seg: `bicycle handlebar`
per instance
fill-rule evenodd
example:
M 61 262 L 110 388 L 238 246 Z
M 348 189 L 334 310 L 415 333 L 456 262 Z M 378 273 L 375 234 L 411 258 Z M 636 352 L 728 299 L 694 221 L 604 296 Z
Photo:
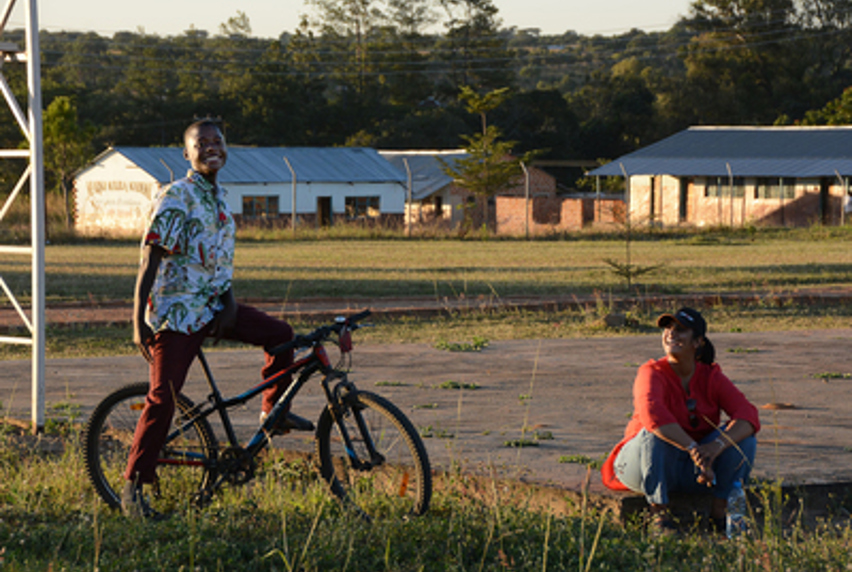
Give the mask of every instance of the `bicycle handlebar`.
M 309 334 L 301 335 L 296 335 L 292 341 L 276 346 L 267 351 L 269 354 L 276 355 L 292 349 L 294 350 L 312 346 L 316 343 L 326 340 L 333 333 L 339 334 L 346 326 L 351 330 L 357 329 L 357 323 L 371 315 L 371 311 L 368 309 L 361 312 L 346 317 L 341 321 L 334 324 L 321 326 Z

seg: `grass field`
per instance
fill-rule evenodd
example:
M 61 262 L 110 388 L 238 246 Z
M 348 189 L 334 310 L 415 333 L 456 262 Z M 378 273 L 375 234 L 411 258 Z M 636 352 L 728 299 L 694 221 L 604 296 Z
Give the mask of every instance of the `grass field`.
M 738 292 L 756 295 L 762 303 L 706 308 L 712 332 L 845 327 L 851 323 L 852 307 L 846 302 L 818 304 L 775 303 L 775 294 L 815 291 L 852 291 L 852 228 L 811 228 L 805 229 L 667 234 L 657 232 L 639 235 L 630 244 L 632 265 L 660 268 L 635 279 L 631 289 L 605 260 L 626 261 L 626 242 L 615 237 L 590 235 L 537 241 L 493 240 L 488 241 L 376 239 L 368 238 L 298 240 L 242 241 L 237 246 L 235 289 L 239 298 L 271 300 L 281 304 L 308 303 L 311 299 L 337 298 L 354 307 L 369 306 L 374 299 L 415 297 L 435 300 L 468 301 L 517 297 L 591 296 L 596 305 L 555 312 L 504 310 L 448 314 L 426 318 L 400 316 L 378 321 L 381 327 L 358 332 L 360 342 L 426 342 L 470 340 L 475 336 L 492 340 L 634 334 L 653 331 L 653 318 L 662 308 L 642 301 L 656 294 L 717 294 Z M 130 301 L 138 260 L 138 244 L 93 242 L 47 247 L 47 305 L 62 302 Z M 134 353 L 127 324 L 108 327 L 49 328 L 48 357 Z M 24 300 L 29 287 L 29 261 L 23 257 L 0 260 L 0 275 Z M 612 302 L 627 293 L 639 300 L 625 310 L 629 319 L 626 328 L 605 328 L 601 318 L 613 309 Z M 0 359 L 28 357 L 28 347 L 0 345 Z M 315 325 L 292 318 L 299 332 Z
M 104 508 L 86 481 L 79 448 L 79 436 L 73 430 L 62 437 L 65 449 L 49 454 L 0 434 L 0 570 L 12 572 L 51 571 L 281 571 L 294 572 L 355 571 L 412 572 L 511 571 L 550 572 L 602 570 L 629 571 L 848 571 L 852 565 L 852 532 L 847 519 L 808 529 L 797 523 L 781 523 L 780 512 L 765 511 L 751 537 L 734 542 L 696 530 L 677 538 L 653 538 L 637 523 L 620 524 L 608 513 L 567 497 L 552 501 L 549 509 L 536 508 L 529 497 L 509 497 L 499 482 L 477 489 L 463 474 L 449 475 L 442 480 L 430 511 L 423 517 L 407 520 L 392 514 L 368 524 L 344 509 L 326 493 L 314 471 L 303 463 L 286 463 L 272 455 L 265 461 L 255 485 L 225 490 L 208 509 L 198 511 L 188 506 L 161 523 L 131 521 Z M 771 500 L 774 488 L 767 484 L 764 498 Z
M 239 297 L 291 301 L 316 298 L 360 299 L 419 296 L 539 296 L 626 292 L 626 283 L 606 260 L 627 263 L 626 241 L 604 236 L 581 237 L 537 241 L 505 240 L 469 241 L 451 240 L 292 240 L 267 242 L 241 241 L 237 247 L 235 291 Z M 634 280 L 634 291 L 673 293 L 794 290 L 804 288 L 852 287 L 852 228 L 818 228 L 781 231 L 668 234 L 643 234 L 630 242 L 631 265 L 659 268 Z M 137 244 L 92 242 L 72 245 L 51 245 L 46 248 L 47 296 L 48 302 L 78 300 L 130 300 L 139 256 Z M 16 294 L 29 292 L 29 258 L 8 256 L 0 261 L 0 274 Z

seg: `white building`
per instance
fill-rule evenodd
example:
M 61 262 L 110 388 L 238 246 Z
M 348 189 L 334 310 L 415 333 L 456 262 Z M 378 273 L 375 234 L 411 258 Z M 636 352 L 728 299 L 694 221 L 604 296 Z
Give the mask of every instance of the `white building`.
M 463 216 L 459 206 L 468 195 L 453 185 L 453 178 L 444 171 L 445 165 L 453 165 L 456 160 L 467 157 L 466 150 L 440 150 L 412 151 L 380 150 L 379 154 L 398 170 L 406 174 L 406 179 L 410 176 L 411 188 L 411 221 L 422 222 L 432 220 L 446 220 L 453 226 L 460 222 Z
M 406 175 L 395 168 L 374 150 L 365 148 L 249 148 L 230 146 L 228 162 L 219 175 L 219 181 L 228 191 L 227 200 L 238 221 L 288 225 L 295 210 L 298 223 L 325 225 L 340 221 L 363 221 L 401 224 L 405 210 L 406 192 Z M 118 147 L 107 149 L 77 174 L 74 180 L 76 203 L 76 229 L 84 235 L 140 236 L 146 224 L 152 198 L 159 187 L 185 175 L 189 166 L 180 147 L 153 148 Z

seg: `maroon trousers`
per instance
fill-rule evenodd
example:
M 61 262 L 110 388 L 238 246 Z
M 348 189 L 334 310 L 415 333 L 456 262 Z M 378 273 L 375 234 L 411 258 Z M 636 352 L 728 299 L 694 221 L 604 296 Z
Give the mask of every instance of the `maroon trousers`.
M 125 479 L 140 483 L 154 483 L 158 455 L 169 432 L 176 405 L 175 396 L 181 392 L 190 366 L 207 335 L 206 329 L 196 333 L 188 334 L 166 331 L 156 334 L 150 347 L 153 360 L 149 374 L 150 385 L 145 405 L 136 428 L 125 474 Z M 274 318 L 252 307 L 239 304 L 235 328 L 227 334 L 224 338 L 263 347 L 267 350 L 293 339 L 293 329 L 286 322 Z M 265 378 L 290 366 L 293 360 L 293 351 L 273 356 L 265 352 L 265 362 L 260 374 Z M 263 393 L 262 410 L 268 413 L 289 385 L 291 377 L 287 374 Z

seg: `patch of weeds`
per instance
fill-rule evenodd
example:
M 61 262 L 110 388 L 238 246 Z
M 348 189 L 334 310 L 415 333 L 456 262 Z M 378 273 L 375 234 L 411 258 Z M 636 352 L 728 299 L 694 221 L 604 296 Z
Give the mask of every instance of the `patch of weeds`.
M 517 448 L 534 447 L 539 447 L 539 442 L 534 439 L 516 439 L 514 440 L 508 440 L 503 443 L 505 447 Z
M 68 421 L 54 418 L 46 418 L 44 424 L 43 430 L 45 435 L 56 436 L 64 436 L 68 435 L 72 432 L 73 426 Z
M 599 469 L 602 465 L 605 459 L 594 459 L 585 455 L 564 455 L 559 457 L 558 462 L 561 464 L 571 463 L 572 464 L 579 464 L 589 466 L 593 469 Z
M 610 258 L 606 258 L 602 260 L 610 267 L 609 270 L 616 275 L 625 279 L 628 291 L 631 288 L 633 281 L 637 278 L 657 271 L 665 266 L 665 264 L 645 265 L 634 264 L 629 262 L 621 262 Z
M 475 390 L 480 388 L 479 384 L 473 383 L 463 383 L 451 380 L 449 380 L 435 386 L 433 386 L 439 389 L 448 389 L 461 390 L 459 389 Z
M 45 420 L 44 431 L 46 435 L 62 436 L 69 435 L 72 431 L 74 427 L 74 422 L 78 420 L 81 416 L 81 407 L 79 404 L 63 401 L 52 404 L 49 408 L 50 413 Z
M 528 394 L 523 394 L 519 395 L 519 401 L 524 404 L 525 404 L 532 399 L 532 396 Z
M 485 338 L 478 336 L 473 336 L 472 342 L 451 342 L 444 340 L 440 340 L 435 344 L 435 348 L 437 349 L 454 352 L 479 352 L 489 345 L 489 341 Z
M 514 448 L 534 447 L 538 447 L 541 441 L 546 441 L 555 439 L 551 431 L 534 431 L 530 437 L 505 441 L 503 446 Z
M 442 428 L 434 427 L 431 425 L 419 428 L 420 437 L 425 438 L 452 439 L 456 438 L 454 434 Z
M 761 351 L 756 348 L 746 348 L 737 347 L 733 348 L 728 348 L 727 351 L 728 353 L 745 354 L 754 353 L 758 353 Z
M 814 378 L 825 380 L 836 379 L 848 379 L 852 378 L 852 373 L 828 372 L 813 374 Z
M 433 402 L 434 403 L 419 404 L 413 405 L 412 408 L 413 410 L 422 409 L 436 409 L 438 408 L 438 404 Z
M 81 415 L 81 407 L 79 404 L 68 402 L 58 402 L 51 405 L 50 408 L 56 415 L 67 420 L 72 421 L 78 419 Z
M 846 452 L 852 453 L 852 447 L 848 446 L 845 446 L 843 450 Z
M 409 385 L 403 382 L 393 381 L 381 381 L 375 383 L 376 386 L 381 387 L 405 387 Z
M 729 330 L 729 332 L 734 333 L 742 333 L 742 331 L 743 331 L 741 327 L 731 327 Z

